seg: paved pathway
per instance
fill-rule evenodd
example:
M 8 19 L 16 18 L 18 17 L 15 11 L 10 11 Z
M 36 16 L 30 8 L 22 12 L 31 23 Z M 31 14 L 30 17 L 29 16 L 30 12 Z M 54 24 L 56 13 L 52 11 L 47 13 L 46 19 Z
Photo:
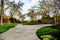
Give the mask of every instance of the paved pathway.
M 42 27 L 45 26 L 47 26 L 42 24 L 43 25 L 22 25 L 20 24 L 18 25 L 14 28 L 13 28 L 2 34 L 0 34 L 0 38 L 2 38 L 0 40 L 39 40 L 35 33 L 37 29 Z

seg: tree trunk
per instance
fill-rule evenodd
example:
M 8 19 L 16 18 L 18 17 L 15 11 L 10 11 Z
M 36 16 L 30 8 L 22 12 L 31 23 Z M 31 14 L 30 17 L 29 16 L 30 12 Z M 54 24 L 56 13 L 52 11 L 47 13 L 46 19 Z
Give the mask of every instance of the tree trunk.
M 55 21 L 54 25 L 56 26 L 56 22 L 57 24 L 56 19 L 56 18 L 55 16 Z
M 59 24 L 58 23 L 57 17 L 58 13 L 57 9 L 56 11 L 55 21 L 55 25 Z
M 3 21 L 4 9 L 4 0 L 1 0 L 1 23 L 0 24 L 3 25 Z
M 1 15 L 1 23 L 0 23 L 2 27 L 3 23 L 3 19 Z
M 55 27 L 57 24 L 57 18 L 58 10 L 57 9 L 56 0 L 54 0 L 55 8 L 54 6 L 55 10 L 54 13 L 56 13 L 55 20 Z

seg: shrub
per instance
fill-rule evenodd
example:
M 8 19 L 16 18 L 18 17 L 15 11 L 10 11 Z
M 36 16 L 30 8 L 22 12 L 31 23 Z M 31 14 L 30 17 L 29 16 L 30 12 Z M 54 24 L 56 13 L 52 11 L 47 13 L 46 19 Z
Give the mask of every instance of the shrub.
M 47 27 L 40 28 L 36 31 L 36 35 L 40 38 L 40 36 L 47 35 L 51 35 L 57 38 L 60 38 L 60 30 L 59 32 L 60 28 L 58 28 L 55 26 L 45 26 Z
M 56 38 L 51 35 L 44 35 L 39 37 L 43 38 L 43 40 L 57 40 L 57 38 Z
M 40 24 L 42 22 L 37 21 L 33 21 L 27 22 L 29 21 L 23 21 L 22 24 L 27 25 L 31 25 Z
M 16 24 L 6 24 L 2 26 L 0 26 L 0 34 L 10 29 L 11 28 L 12 28 L 16 26 Z

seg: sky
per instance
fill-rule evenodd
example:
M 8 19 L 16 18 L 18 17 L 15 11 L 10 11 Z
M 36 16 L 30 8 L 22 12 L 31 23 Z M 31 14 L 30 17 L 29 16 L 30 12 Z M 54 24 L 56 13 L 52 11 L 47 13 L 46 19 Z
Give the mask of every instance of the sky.
M 22 0 L 20 1 L 24 3 L 24 4 L 22 8 L 22 11 L 21 11 L 23 14 L 28 13 L 29 9 L 31 9 L 31 7 L 36 6 L 38 1 L 39 0 Z M 17 3 L 21 0 L 15 0 L 16 4 Z M 7 12 L 10 13 L 8 12 L 9 10 L 6 11 L 6 13 L 8 16 L 9 14 L 7 14 Z M 29 18 L 25 18 L 28 19 L 29 21 Z M 15 17 L 18 18 L 20 17 Z M 11 1 L 13 0 L 9 0 Z
M 37 1 L 38 0 L 21 0 L 24 4 L 22 8 L 23 9 L 22 13 L 28 13 L 28 9 L 31 9 L 31 7 L 35 6 Z
M 28 13 L 28 9 L 29 9 L 33 6 L 37 4 L 35 3 L 39 0 L 22 0 L 20 1 L 24 3 L 24 4 L 22 8 L 22 12 L 23 14 Z M 15 0 L 16 3 L 20 2 L 18 1 L 20 0 Z M 9 0 L 11 1 L 13 0 Z
M 17 3 L 20 1 L 24 3 L 23 7 L 22 8 L 22 12 L 21 10 L 22 14 L 28 13 L 28 10 L 32 8 L 31 7 L 35 6 L 36 5 L 38 4 L 35 2 L 38 2 L 38 0 L 15 0 L 16 4 Z M 5 14 L 8 15 L 10 14 L 8 14 L 9 12 L 8 11 L 10 10 L 5 11 Z M 9 0 L 12 1 L 14 0 Z M 8 12 L 8 13 L 7 14 L 7 12 Z
M 39 1 L 37 0 L 15 0 L 16 4 L 17 3 L 20 1 L 24 3 L 23 7 L 22 8 L 22 12 L 21 10 L 22 14 L 28 13 L 28 10 L 32 8 L 30 7 L 36 6 L 34 5 L 38 5 L 35 3 Z M 8 17 L 9 15 L 9 10 L 5 11 L 7 13 L 5 13 Z M 12 1 L 14 0 L 9 0 Z M 28 18 L 27 17 L 27 19 L 28 19 Z

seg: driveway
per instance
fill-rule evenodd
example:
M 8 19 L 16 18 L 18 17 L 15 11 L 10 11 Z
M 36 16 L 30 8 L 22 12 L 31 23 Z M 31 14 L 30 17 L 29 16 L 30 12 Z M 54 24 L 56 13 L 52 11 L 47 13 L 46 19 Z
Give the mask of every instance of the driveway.
M 19 24 L 14 28 L 12 28 L 6 32 L 2 34 L 0 34 L 0 40 L 39 40 L 37 36 L 36 35 L 36 30 L 42 27 L 50 25 L 51 24 L 47 24 L 35 25 L 25 25 Z

